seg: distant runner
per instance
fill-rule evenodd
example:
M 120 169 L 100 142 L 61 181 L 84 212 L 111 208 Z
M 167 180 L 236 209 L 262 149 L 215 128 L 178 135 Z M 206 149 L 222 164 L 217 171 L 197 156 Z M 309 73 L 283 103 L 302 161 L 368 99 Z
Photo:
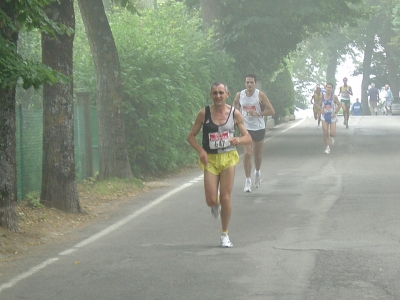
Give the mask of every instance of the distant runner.
M 340 110 L 341 104 L 339 101 L 337 96 L 333 94 L 333 84 L 327 83 L 325 87 L 326 91 L 322 98 L 321 108 L 320 106 L 323 133 L 324 141 L 326 147 L 324 153 L 329 155 L 330 151 L 330 143 L 334 146 L 334 139 L 336 132 L 336 122 L 338 121 L 337 116 L 338 111 Z
M 349 119 L 350 101 L 350 96 L 354 94 L 353 93 L 351 86 L 347 85 L 347 77 L 343 78 L 343 86 L 341 86 L 339 92 L 338 96 L 340 96 L 340 101 L 342 106 L 344 119 L 344 125 L 346 125 L 346 128 L 349 128 L 348 123 Z
M 243 162 L 246 178 L 244 192 L 251 192 L 251 172 L 252 166 L 251 157 L 253 151 L 255 170 L 254 174 L 255 178 L 255 187 L 258 188 L 261 184 L 261 170 L 263 141 L 265 136 L 265 116 L 271 116 L 275 114 L 275 111 L 266 94 L 258 90 L 256 87 L 257 78 L 255 74 L 249 74 L 245 76 L 245 85 L 246 89 L 237 93 L 233 104 L 236 109 L 240 109 L 243 116 L 245 125 L 252 139 L 252 144 L 244 146 L 244 162 Z
M 318 121 L 318 123 L 317 128 L 320 129 L 321 117 L 320 109 L 321 105 L 322 95 L 323 94 L 321 88 L 319 84 L 317 84 L 312 97 L 310 101 L 313 106 L 314 119 Z

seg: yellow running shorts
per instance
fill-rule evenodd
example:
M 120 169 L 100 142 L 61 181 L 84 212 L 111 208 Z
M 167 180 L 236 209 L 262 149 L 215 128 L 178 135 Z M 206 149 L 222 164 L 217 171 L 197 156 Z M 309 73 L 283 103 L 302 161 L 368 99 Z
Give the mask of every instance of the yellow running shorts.
M 198 161 L 200 166 L 203 170 L 206 170 L 213 174 L 218 176 L 222 171 L 228 168 L 236 165 L 239 161 L 239 156 L 238 152 L 235 150 L 229 152 L 214 154 L 208 154 L 208 164 L 206 167 L 202 162 Z

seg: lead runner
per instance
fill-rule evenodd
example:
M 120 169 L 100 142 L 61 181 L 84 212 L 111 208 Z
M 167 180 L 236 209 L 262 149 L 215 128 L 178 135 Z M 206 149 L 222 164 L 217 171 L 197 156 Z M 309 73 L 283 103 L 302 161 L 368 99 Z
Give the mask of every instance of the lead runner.
M 240 145 L 250 144 L 252 140 L 245 126 L 241 113 L 232 106 L 225 103 L 230 94 L 227 85 L 221 82 L 216 82 L 211 86 L 210 93 L 213 104 L 206 107 L 200 110 L 190 131 L 187 137 L 188 143 L 198 152 L 199 158 L 199 163 L 204 172 L 204 186 L 206 202 L 215 218 L 221 217 L 221 224 L 222 228 L 221 239 L 221 247 L 232 247 L 233 245 L 228 236 L 228 229 L 231 213 L 231 194 L 234 181 L 235 167 L 239 160 L 239 156 L 235 146 Z M 201 147 L 196 139 L 197 134 L 203 129 L 202 142 Z M 241 137 L 235 137 L 235 126 L 239 130 Z M 220 192 L 220 196 L 218 198 L 218 188 Z

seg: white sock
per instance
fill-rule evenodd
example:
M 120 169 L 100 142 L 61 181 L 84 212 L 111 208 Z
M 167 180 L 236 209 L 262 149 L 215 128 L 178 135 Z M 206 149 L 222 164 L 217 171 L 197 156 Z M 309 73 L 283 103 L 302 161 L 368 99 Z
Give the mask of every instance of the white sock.
M 249 177 L 250 178 L 246 178 L 246 183 L 251 183 L 251 178 Z

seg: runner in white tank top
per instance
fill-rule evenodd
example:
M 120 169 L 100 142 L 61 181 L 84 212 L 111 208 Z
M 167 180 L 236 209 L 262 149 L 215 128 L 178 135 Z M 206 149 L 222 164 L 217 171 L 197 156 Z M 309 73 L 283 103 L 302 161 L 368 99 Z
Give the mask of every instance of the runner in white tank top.
M 258 188 L 261 183 L 261 174 L 260 170 L 262 161 L 262 152 L 263 142 L 265 135 L 265 116 L 273 116 L 275 113 L 274 109 L 269 100 L 266 94 L 260 91 L 256 87 L 256 83 L 257 79 L 255 74 L 249 74 L 245 76 L 245 85 L 246 89 L 238 92 L 233 103 L 235 108 L 240 110 L 243 116 L 245 125 L 252 138 L 252 144 L 244 146 L 245 153 L 244 154 L 244 167 L 246 178 L 244 190 L 246 192 L 251 192 L 251 171 L 252 167 L 251 156 L 254 152 L 255 178 L 255 187 Z

